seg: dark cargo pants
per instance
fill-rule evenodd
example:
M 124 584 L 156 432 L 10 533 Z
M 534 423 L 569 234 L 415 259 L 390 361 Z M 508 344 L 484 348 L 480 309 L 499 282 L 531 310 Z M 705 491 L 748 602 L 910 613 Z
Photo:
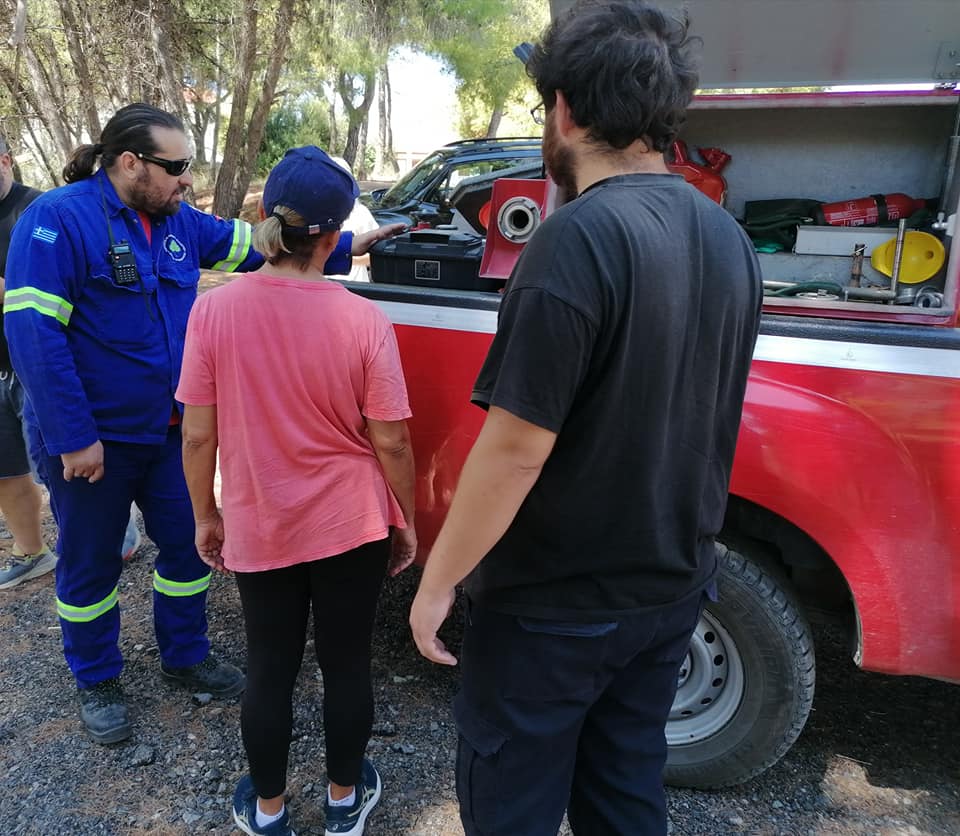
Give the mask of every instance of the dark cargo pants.
M 458 799 L 466 836 L 556 836 L 565 809 L 574 832 L 581 836 L 658 836 L 667 832 L 662 772 L 666 757 L 664 727 L 676 690 L 678 672 L 706 596 L 699 592 L 676 604 L 599 623 L 568 623 L 503 614 L 469 602 L 462 654 L 463 680 L 453 706 L 459 734 L 456 774 Z

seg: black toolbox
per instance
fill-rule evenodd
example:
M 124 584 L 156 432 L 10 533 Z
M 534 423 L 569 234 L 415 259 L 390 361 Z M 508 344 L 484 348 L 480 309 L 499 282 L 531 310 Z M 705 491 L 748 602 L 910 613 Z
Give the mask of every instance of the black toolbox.
M 437 229 L 412 230 L 379 243 L 371 249 L 371 278 L 373 282 L 465 290 L 499 291 L 505 283 L 500 280 L 479 278 L 479 270 L 485 242 L 482 237 L 455 230 Z

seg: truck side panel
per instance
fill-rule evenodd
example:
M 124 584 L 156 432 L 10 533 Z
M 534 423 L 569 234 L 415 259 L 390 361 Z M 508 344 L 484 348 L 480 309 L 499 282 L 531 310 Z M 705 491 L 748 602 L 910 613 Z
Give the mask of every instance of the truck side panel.
M 426 559 L 426 551 L 433 543 L 448 510 L 462 465 L 482 425 L 486 413 L 470 402 L 471 389 L 489 347 L 491 335 L 405 325 L 397 325 L 396 329 L 413 415 L 410 424 L 416 458 L 417 480 L 417 530 L 422 547 L 421 558 Z
M 960 353 L 951 346 L 886 344 L 761 334 L 747 395 L 730 491 L 786 519 L 808 534 L 840 568 L 852 592 L 863 636 L 858 661 L 866 669 L 960 680 L 960 526 L 956 511 L 960 502 Z M 462 464 L 482 423 L 484 412 L 469 403 L 471 389 L 497 325 L 495 305 L 444 307 L 442 295 L 393 293 L 378 301 L 395 323 L 414 413 L 412 427 L 418 471 L 418 529 L 425 558 L 448 509 Z
M 851 589 L 862 632 L 858 661 L 865 669 L 960 679 L 960 612 L 955 591 L 960 587 L 960 548 L 955 511 L 960 481 L 959 431 L 950 421 L 960 403 L 960 380 L 877 373 L 758 361 L 753 365 L 730 490 L 800 527 L 835 561 Z

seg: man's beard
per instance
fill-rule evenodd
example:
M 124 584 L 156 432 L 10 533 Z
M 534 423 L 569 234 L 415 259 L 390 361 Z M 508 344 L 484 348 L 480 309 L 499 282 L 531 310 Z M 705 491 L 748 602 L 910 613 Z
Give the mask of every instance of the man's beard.
M 552 116 L 548 115 L 545 123 L 542 144 L 542 153 L 547 173 L 556 184 L 561 193 L 561 203 L 574 199 L 577 195 L 576 172 L 576 166 L 574 156 L 570 149 L 561 145 L 556 135 Z
M 135 181 L 128 197 L 128 205 L 135 210 L 153 216 L 161 217 L 174 215 L 179 211 L 181 202 L 170 194 L 165 196 L 160 193 L 146 167 Z M 182 189 L 178 188 L 176 194 L 182 194 Z

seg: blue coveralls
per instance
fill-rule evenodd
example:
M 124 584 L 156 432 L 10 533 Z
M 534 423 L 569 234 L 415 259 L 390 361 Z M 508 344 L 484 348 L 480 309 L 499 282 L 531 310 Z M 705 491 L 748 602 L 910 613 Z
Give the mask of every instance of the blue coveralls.
M 56 594 L 66 659 L 81 689 L 120 674 L 118 583 L 122 567 L 121 546 L 132 500 L 141 508 L 147 534 L 158 546 L 154 575 L 154 621 L 161 661 L 180 668 L 201 662 L 209 652 L 205 608 L 210 572 L 196 553 L 192 510 L 182 470 L 179 410 L 173 396 L 178 382 L 188 315 L 197 292 L 200 267 L 240 272 L 260 267 L 263 258 L 251 247 L 252 228 L 241 220 L 222 220 L 184 204 L 174 216 L 151 219 L 151 244 L 137 212 L 122 204 L 105 172 L 41 195 L 24 213 L 13 232 L 6 270 L 5 323 L 12 361 L 30 400 L 25 414 L 33 457 L 49 492 L 59 531 Z M 85 448 L 99 440 L 104 444 L 105 477 L 91 485 L 85 478 L 63 479 L 60 455 Z M 117 282 L 110 264 L 108 224 L 115 242 L 127 241 L 135 254 L 140 280 L 132 283 Z M 349 271 L 351 235 L 345 234 L 326 268 L 341 274 Z

